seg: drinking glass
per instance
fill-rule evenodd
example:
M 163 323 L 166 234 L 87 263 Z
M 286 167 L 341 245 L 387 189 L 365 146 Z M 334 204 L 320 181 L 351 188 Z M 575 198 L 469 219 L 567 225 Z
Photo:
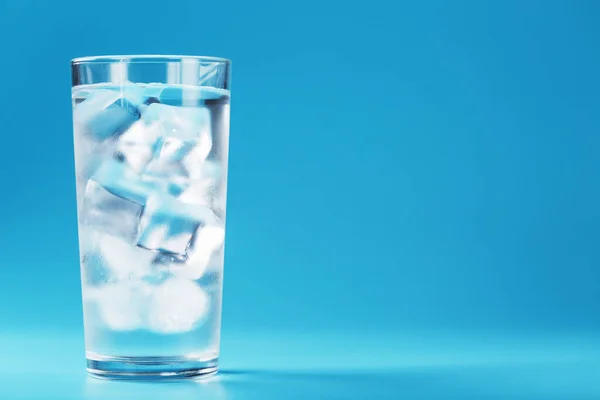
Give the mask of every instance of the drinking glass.
M 194 56 L 130 55 L 76 58 L 72 62 L 72 95 L 79 244 L 87 367 L 90 374 L 100 377 L 122 379 L 135 378 L 156 379 L 190 377 L 214 373 L 218 369 L 225 232 L 230 100 L 230 61 L 222 58 Z

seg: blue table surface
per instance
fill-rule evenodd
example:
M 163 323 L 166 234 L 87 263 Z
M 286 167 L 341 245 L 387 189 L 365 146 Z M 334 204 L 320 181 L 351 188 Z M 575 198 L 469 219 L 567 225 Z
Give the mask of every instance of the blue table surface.
M 224 334 L 222 340 L 221 373 L 206 380 L 164 383 L 119 382 L 98 380 L 87 376 L 84 369 L 82 332 L 42 332 L 22 331 L 0 333 L 0 399 L 195 399 L 228 400 L 262 399 L 588 399 L 600 399 L 600 335 L 583 332 L 520 332 L 516 333 L 464 332 L 351 333 L 343 332 L 262 332 Z

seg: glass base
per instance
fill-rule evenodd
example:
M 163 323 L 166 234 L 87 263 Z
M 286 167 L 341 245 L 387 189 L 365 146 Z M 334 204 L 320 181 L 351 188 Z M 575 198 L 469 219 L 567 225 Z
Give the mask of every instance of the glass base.
M 90 375 L 97 378 L 127 380 L 160 380 L 183 379 L 206 377 L 215 374 L 218 369 L 218 358 L 207 360 L 202 360 L 184 357 L 128 357 L 90 356 L 88 353 L 87 360 L 87 370 Z

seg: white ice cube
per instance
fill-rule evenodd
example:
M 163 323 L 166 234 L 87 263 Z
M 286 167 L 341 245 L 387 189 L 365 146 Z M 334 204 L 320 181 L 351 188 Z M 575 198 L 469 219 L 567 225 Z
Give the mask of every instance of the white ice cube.
M 153 288 L 153 291 L 149 305 L 148 316 L 148 326 L 150 330 L 162 333 L 180 333 L 192 330 L 202 319 L 207 314 L 209 307 L 209 296 L 194 282 L 189 280 L 174 278 L 167 280 L 160 285 Z

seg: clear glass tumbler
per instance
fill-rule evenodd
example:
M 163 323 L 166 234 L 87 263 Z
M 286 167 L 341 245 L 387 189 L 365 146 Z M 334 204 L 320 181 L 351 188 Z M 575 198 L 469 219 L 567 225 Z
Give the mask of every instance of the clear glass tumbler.
M 157 379 L 199 376 L 217 372 L 219 352 L 225 223 L 230 100 L 230 61 L 212 57 L 139 55 L 135 56 L 107 56 L 78 58 L 72 61 L 72 93 L 79 242 L 87 368 L 92 375 L 109 378 Z

